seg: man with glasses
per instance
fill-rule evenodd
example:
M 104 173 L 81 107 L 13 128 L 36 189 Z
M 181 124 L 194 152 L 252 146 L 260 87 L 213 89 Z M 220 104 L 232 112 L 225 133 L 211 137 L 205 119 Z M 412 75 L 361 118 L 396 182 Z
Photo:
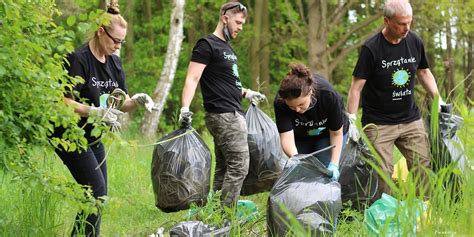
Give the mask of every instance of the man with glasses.
M 243 28 L 247 15 L 247 10 L 245 6 L 237 2 L 232 2 L 221 5 L 218 24 L 214 32 L 198 40 L 193 49 L 182 94 L 182 106 L 179 120 L 182 126 L 190 126 L 192 113 L 189 108 L 199 82 L 200 83 L 203 99 L 206 126 L 214 138 L 216 163 L 214 183 L 214 190 L 221 190 L 221 201 L 224 206 L 232 207 L 237 202 L 243 182 L 248 172 L 249 164 L 249 152 L 247 140 L 247 128 L 241 101 L 243 97 L 252 100 L 261 100 L 266 98 L 263 94 L 242 87 L 237 64 L 237 57 L 230 44 L 231 40 L 236 38 Z
M 439 96 L 435 79 L 429 68 L 422 40 L 414 33 L 410 31 L 410 25 L 412 21 L 412 9 L 410 3 L 406 0 L 388 0 L 384 7 L 384 27 L 381 32 L 366 41 L 361 50 L 358 61 L 353 73 L 352 84 L 349 92 L 348 103 L 348 109 L 350 120 L 355 120 L 360 98 L 362 96 L 362 125 L 375 124 L 375 126 L 369 126 L 364 131 L 382 160 L 379 164 L 385 175 L 390 178 L 393 172 L 393 150 L 395 144 L 406 159 L 410 170 L 414 168 L 415 174 L 420 181 L 424 196 L 427 197 L 429 193 L 428 178 L 425 171 L 430 168 L 430 161 L 429 144 L 422 119 L 414 97 L 415 76 L 431 97 Z M 382 193 L 390 193 L 390 188 L 380 177 L 378 194 L 374 200 L 380 198 Z

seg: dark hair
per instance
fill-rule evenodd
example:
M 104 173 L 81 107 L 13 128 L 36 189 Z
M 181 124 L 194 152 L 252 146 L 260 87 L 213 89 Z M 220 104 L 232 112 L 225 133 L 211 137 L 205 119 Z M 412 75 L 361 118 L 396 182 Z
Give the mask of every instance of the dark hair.
M 247 18 L 247 8 L 241 3 L 237 1 L 233 1 L 235 2 L 229 2 L 222 5 L 220 9 L 220 14 L 221 16 L 227 13 L 236 14 L 234 13 L 242 12 L 245 18 L 246 16 Z
M 285 78 L 281 81 L 280 88 L 278 92 L 279 96 L 283 99 L 292 99 L 308 95 L 312 90 L 314 83 L 312 79 L 312 75 L 310 71 L 306 65 L 299 63 L 289 65 L 290 69 Z

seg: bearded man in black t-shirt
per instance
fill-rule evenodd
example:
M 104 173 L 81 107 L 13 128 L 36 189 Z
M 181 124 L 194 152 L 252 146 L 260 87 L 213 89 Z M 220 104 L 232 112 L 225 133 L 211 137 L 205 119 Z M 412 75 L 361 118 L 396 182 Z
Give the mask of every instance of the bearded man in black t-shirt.
M 405 0 L 388 0 L 384 7 L 384 26 L 383 30 L 365 42 L 361 50 L 358 61 L 353 73 L 353 77 L 348 99 L 348 108 L 349 118 L 353 121 L 355 120 L 360 98 L 362 96 L 362 125 L 375 124 L 376 126 L 370 126 L 364 131 L 373 144 L 376 150 L 383 160 L 380 165 L 385 174 L 390 178 L 393 172 L 393 150 L 395 144 L 407 161 L 409 169 L 415 168 L 415 173 L 421 181 L 419 193 L 427 198 L 429 191 L 428 177 L 425 171 L 430 168 L 430 161 L 429 144 L 419 109 L 415 103 L 414 92 L 415 76 L 432 98 L 439 96 L 436 81 L 428 66 L 423 43 L 417 35 L 409 30 L 412 19 L 412 9 L 410 3 Z M 390 187 L 380 177 L 379 188 L 376 198 L 380 198 L 382 193 L 390 193 Z M 350 131 L 349 134 L 355 134 Z
M 237 64 L 237 57 L 229 41 L 236 38 L 240 32 L 247 16 L 247 10 L 245 6 L 237 2 L 230 2 L 221 6 L 218 25 L 213 33 L 198 40 L 193 49 L 182 94 L 182 106 L 179 120 L 183 127 L 190 126 L 192 113 L 188 110 L 194 96 L 198 83 L 200 83 L 205 111 L 205 122 L 207 127 L 214 139 L 215 147 L 216 166 L 214 180 L 214 190 L 221 190 L 221 200 L 223 205 L 232 206 L 237 202 L 243 182 L 248 172 L 249 164 L 249 152 L 247 140 L 247 128 L 241 101 L 243 97 L 252 100 L 260 100 L 266 98 L 263 94 L 242 87 Z

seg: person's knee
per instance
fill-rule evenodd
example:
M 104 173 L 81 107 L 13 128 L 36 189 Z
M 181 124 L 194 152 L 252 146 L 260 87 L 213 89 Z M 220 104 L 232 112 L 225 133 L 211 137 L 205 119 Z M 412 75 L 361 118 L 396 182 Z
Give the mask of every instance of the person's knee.
M 101 182 L 97 184 L 92 186 L 92 192 L 95 199 L 102 197 L 107 196 L 107 191 L 105 182 Z

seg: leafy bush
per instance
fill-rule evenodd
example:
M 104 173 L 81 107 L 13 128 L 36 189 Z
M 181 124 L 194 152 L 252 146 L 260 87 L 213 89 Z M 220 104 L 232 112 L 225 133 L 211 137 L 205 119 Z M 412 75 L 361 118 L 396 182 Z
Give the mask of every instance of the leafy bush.
M 0 34 L 2 45 L 0 49 L 0 134 L 0 149 L 1 153 L 0 166 L 22 172 L 22 167 L 28 166 L 32 148 L 36 146 L 46 146 L 50 143 L 48 137 L 54 130 L 54 126 L 62 125 L 69 130 L 62 138 L 56 138 L 51 141 L 53 145 L 72 150 L 77 149 L 77 144 L 84 145 L 86 141 L 82 137 L 83 132 L 76 124 L 79 118 L 71 109 L 63 105 L 63 96 L 65 89 L 65 85 L 78 82 L 78 79 L 69 78 L 63 67 L 64 54 L 73 50 L 73 46 L 67 36 L 65 29 L 53 23 L 52 18 L 59 14 L 52 1 L 5 0 L 0 6 L 0 17 L 2 21 L 2 30 Z

